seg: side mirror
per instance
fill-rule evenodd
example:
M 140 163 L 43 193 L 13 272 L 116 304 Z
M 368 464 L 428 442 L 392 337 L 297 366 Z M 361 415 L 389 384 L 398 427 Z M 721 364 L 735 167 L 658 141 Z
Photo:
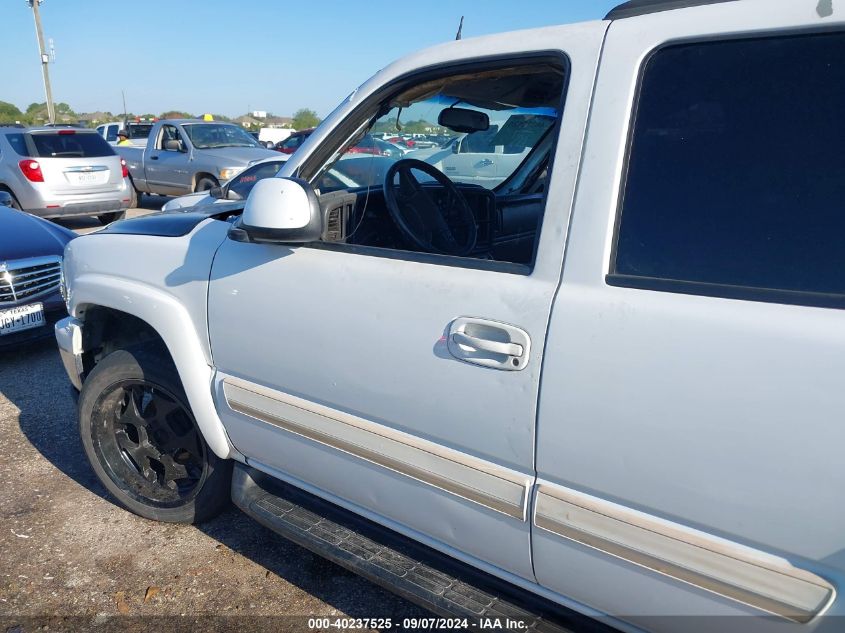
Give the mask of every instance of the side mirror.
M 218 186 L 208 189 L 208 194 L 211 198 L 218 199 L 225 199 L 226 197 L 225 193 L 222 187 Z
M 165 141 L 163 149 L 167 151 L 176 151 L 181 152 L 183 151 L 181 141 L 173 139 L 170 139 Z
M 308 183 L 300 179 L 272 177 L 257 181 L 248 197 L 238 228 L 246 234 L 250 241 L 262 242 L 302 244 L 319 240 L 322 234 L 322 215 L 320 205 L 315 193 Z
M 0 190 L 0 206 L 12 207 L 13 201 L 11 194 L 5 191 Z
M 458 154 L 460 151 L 461 139 L 457 139 L 451 146 L 451 150 L 453 154 Z
M 438 120 L 439 124 L 454 131 L 464 133 L 469 133 L 488 130 L 490 125 L 488 114 L 463 108 L 450 107 L 443 110 L 439 113 Z

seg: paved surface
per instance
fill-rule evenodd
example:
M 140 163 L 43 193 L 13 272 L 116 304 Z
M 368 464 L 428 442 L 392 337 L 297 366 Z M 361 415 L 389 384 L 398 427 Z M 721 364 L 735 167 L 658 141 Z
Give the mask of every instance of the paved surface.
M 401 619 L 428 615 L 410 604 L 279 537 L 232 508 L 217 519 L 197 527 L 149 522 L 117 507 L 91 471 L 77 437 L 75 405 L 52 339 L 12 352 L 0 353 L 0 633 L 22 633 L 31 631 L 102 630 L 128 631 L 223 630 L 242 631 L 307 630 L 307 616 Z M 98 228 L 97 221 L 84 219 L 63 223 L 82 233 Z M 143 197 L 144 209 L 134 210 L 129 215 L 145 214 L 160 206 L 165 198 Z M 151 621 L 146 616 L 176 616 Z M 286 615 L 300 618 L 260 618 Z

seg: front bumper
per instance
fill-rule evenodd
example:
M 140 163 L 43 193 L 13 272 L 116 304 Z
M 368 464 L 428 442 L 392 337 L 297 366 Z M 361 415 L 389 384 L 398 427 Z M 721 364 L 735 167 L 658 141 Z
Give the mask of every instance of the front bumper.
M 82 323 L 77 319 L 70 316 L 59 321 L 55 325 L 55 334 L 61 358 L 66 372 L 75 389 L 81 390 L 82 386 L 83 366 L 82 351 Z

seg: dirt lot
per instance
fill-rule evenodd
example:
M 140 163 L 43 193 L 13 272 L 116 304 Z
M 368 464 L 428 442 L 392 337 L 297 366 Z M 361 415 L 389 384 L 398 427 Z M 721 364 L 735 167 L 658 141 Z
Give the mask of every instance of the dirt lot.
M 0 633 L 39 631 L 100 630 L 128 631 L 221 630 L 243 631 L 308 630 L 307 616 L 389 617 L 401 621 L 402 617 L 427 615 L 406 602 L 284 540 L 233 509 L 209 523 L 197 527 L 159 524 L 145 520 L 116 507 L 91 471 L 77 438 L 75 406 L 53 341 L 49 341 L 0 355 Z M 82 220 L 65 223 L 81 233 L 98 227 L 96 221 Z M 145 198 L 145 207 L 159 207 L 163 198 Z

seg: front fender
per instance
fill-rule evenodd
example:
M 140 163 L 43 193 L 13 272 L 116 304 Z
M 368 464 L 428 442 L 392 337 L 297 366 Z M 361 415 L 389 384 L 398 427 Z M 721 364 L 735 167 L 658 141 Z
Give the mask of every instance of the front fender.
M 227 436 L 216 410 L 211 391 L 213 369 L 208 362 L 189 313 L 183 305 L 172 296 L 153 287 L 140 283 L 98 274 L 87 274 L 76 279 L 74 286 L 74 299 L 77 307 L 71 313 L 84 324 L 85 308 L 93 305 L 115 309 L 132 315 L 144 321 L 159 334 L 171 355 L 180 377 L 188 400 L 204 438 L 213 452 L 221 458 L 230 458 L 236 453 Z
M 217 414 L 211 391 L 213 368 L 207 328 L 207 300 L 212 257 L 229 230 L 229 223 L 208 219 L 188 234 L 176 237 L 145 235 L 97 233 L 75 239 L 69 243 L 65 253 L 65 271 L 69 294 L 70 314 L 84 324 L 88 307 L 100 306 L 132 315 L 148 324 L 163 340 L 181 377 L 187 398 L 206 441 L 214 453 L 223 458 L 236 456 Z

